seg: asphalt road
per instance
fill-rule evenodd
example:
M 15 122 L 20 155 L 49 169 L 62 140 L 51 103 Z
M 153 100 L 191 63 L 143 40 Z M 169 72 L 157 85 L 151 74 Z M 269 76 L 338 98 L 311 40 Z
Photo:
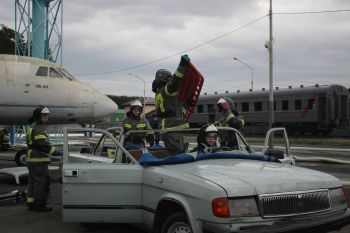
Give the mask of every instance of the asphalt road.
M 125 224 L 89 224 L 67 223 L 62 223 L 61 204 L 61 185 L 58 181 L 59 171 L 51 171 L 51 191 L 49 199 L 49 202 L 53 208 L 53 211 L 48 213 L 42 213 L 30 212 L 26 209 L 25 202 L 0 204 L 0 232 L 3 233 L 60 233 L 94 232 L 103 233 L 142 233 L 144 232 L 132 226 Z M 338 177 L 342 180 L 350 180 L 350 165 L 313 163 L 298 163 L 298 166 L 302 166 L 330 173 Z M 0 175 L 0 193 L 9 192 L 16 189 L 19 190 L 25 190 L 27 181 L 27 177 L 22 177 L 20 186 L 16 184 L 14 178 L 6 175 Z M 305 151 L 297 152 L 293 151 L 294 154 L 308 156 L 330 156 L 350 160 L 350 154 L 337 153 L 331 152 Z M 14 162 L 6 161 L 0 161 L 0 168 L 17 166 Z M 342 228 L 339 232 L 342 233 L 350 233 L 350 225 L 349 225 Z M 350 185 L 346 189 L 348 196 L 348 200 L 350 200 Z M 296 233 L 302 233 L 300 231 Z

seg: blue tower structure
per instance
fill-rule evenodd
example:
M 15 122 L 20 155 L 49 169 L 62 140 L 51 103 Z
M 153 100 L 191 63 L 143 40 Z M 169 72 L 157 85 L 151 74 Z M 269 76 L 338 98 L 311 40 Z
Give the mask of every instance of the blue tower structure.
M 52 61 L 56 62 L 60 61 L 62 65 L 62 35 L 63 13 L 62 9 L 63 7 L 63 0 L 15 0 L 15 22 L 16 44 L 16 55 L 30 56 Z M 26 44 L 25 48 L 22 47 L 19 42 L 21 37 L 25 38 Z

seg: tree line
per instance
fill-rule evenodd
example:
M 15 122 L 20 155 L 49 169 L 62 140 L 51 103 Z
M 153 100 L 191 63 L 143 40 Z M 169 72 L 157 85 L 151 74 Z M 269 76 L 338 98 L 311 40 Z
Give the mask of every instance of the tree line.
M 122 95 L 122 96 L 106 95 L 111 99 L 117 104 L 119 109 L 125 108 L 121 105 L 129 101 L 135 100 L 136 99 L 140 99 L 141 101 L 142 97 L 136 96 L 126 96 Z

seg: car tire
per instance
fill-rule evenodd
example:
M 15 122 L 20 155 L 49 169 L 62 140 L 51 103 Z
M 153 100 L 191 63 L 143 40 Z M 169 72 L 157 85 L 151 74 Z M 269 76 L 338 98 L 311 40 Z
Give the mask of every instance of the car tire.
M 25 166 L 25 159 L 26 153 L 26 149 L 21 149 L 23 150 L 18 151 L 15 156 L 15 161 L 18 167 L 19 166 Z
M 190 224 L 189 224 L 185 213 L 183 212 L 176 212 L 168 217 L 164 223 L 162 227 L 161 233 L 192 233 L 192 230 Z

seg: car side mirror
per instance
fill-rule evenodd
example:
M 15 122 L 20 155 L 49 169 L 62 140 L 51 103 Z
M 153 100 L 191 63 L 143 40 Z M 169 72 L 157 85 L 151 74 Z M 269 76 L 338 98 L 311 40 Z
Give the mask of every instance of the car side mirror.
M 265 155 L 277 158 L 278 159 L 284 159 L 284 152 L 283 150 L 275 149 L 268 149 L 265 151 Z
M 80 153 L 83 154 L 87 154 L 92 153 L 92 149 L 90 148 L 83 147 L 85 148 L 81 148 Z

